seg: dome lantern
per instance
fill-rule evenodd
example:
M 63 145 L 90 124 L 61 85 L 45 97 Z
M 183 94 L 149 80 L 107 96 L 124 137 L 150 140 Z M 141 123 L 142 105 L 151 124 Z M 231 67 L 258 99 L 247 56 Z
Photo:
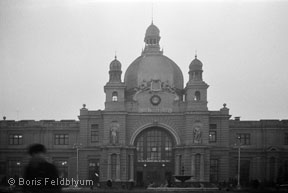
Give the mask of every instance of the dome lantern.
M 189 68 L 189 81 L 202 81 L 202 74 L 203 70 L 202 69 L 203 65 L 201 61 L 198 58 L 197 60 L 197 55 L 195 55 L 195 59 L 190 63 Z
M 109 82 L 121 82 L 121 76 L 122 72 L 121 69 L 121 65 L 120 61 L 117 60 L 117 56 L 115 56 L 115 58 L 110 64 L 110 70 L 109 72 L 110 78 Z
M 160 44 L 159 46 L 160 38 L 160 31 L 157 26 L 156 27 L 153 23 L 153 21 L 149 27 L 148 27 L 146 31 L 144 40 L 145 44 L 144 54 L 145 53 L 150 52 L 148 53 L 155 52 L 160 52 Z

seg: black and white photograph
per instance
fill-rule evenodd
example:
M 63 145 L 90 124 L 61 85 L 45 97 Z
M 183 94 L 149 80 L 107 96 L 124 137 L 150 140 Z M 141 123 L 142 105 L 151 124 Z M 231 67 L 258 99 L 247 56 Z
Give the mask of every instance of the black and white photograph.
M 0 0 L 0 192 L 28 193 L 95 192 L 151 193 L 158 192 L 258 192 L 284 192 L 288 191 L 288 36 L 288 0 L 282 0 L 144 0 Z

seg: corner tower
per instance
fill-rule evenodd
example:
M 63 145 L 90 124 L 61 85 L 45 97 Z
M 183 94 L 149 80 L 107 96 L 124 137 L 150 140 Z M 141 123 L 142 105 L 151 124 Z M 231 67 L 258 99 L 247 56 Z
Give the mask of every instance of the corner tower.
M 195 55 L 195 59 L 190 63 L 189 68 L 189 80 L 186 86 L 186 91 L 187 111 L 208 111 L 207 103 L 207 90 L 209 86 L 203 81 L 203 77 L 202 75 L 203 71 L 202 69 L 203 65 L 201 61 L 197 59 L 197 55 Z
M 106 111 L 124 111 L 125 109 L 125 104 L 124 106 L 125 100 L 125 85 L 121 80 L 121 76 L 122 72 L 121 67 L 121 63 L 118 61 L 116 55 L 115 58 L 110 64 L 109 77 L 109 82 L 104 86 L 104 90 L 106 95 L 105 108 Z

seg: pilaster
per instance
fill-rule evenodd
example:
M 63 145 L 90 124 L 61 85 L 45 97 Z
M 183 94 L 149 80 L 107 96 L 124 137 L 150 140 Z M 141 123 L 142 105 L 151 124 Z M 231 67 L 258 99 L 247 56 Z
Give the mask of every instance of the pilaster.
M 129 155 L 130 163 L 130 177 L 129 181 L 132 182 L 134 181 L 134 155 L 132 154 Z
M 180 167 L 180 156 L 182 155 L 178 154 L 176 155 L 175 164 L 175 175 L 179 175 Z

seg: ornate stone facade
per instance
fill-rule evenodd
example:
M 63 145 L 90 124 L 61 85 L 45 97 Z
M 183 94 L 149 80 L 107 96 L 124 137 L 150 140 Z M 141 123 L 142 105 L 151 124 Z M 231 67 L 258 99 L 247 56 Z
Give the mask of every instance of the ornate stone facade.
M 217 111 L 208 110 L 207 92 L 208 86 L 203 79 L 203 64 L 196 56 L 187 68 L 189 67 L 189 80 L 184 88 L 183 75 L 179 67 L 160 50 L 160 30 L 152 23 L 146 31 L 145 39 L 145 48 L 142 53 L 127 69 L 124 81 L 121 80 L 121 64 L 116 58 L 111 62 L 109 71 L 110 79 L 104 87 L 106 97 L 104 110 L 90 110 L 84 105 L 80 110 L 79 121 L 17 121 L 5 120 L 0 121 L 0 177 L 21 176 L 21 170 L 26 162 L 25 148 L 32 143 L 42 143 L 47 146 L 49 159 L 57 165 L 63 177 L 70 178 L 76 178 L 76 146 L 79 153 L 79 179 L 92 179 L 105 185 L 107 180 L 111 180 L 113 184 L 121 184 L 131 182 L 138 186 L 144 186 L 152 181 L 158 185 L 163 184 L 174 175 L 192 175 L 190 182 L 223 182 L 236 177 L 239 145 L 241 149 L 241 184 L 254 179 L 277 181 L 288 176 L 288 120 L 282 120 L 240 121 L 239 119 L 231 120 L 229 110 L 225 104 Z

